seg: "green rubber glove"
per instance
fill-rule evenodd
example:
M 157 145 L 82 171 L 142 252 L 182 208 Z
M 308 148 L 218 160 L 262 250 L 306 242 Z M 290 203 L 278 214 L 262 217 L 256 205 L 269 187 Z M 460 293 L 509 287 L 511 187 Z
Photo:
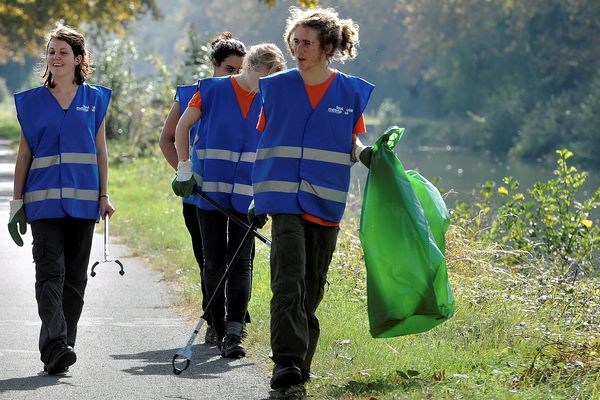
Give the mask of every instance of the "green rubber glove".
M 256 215 L 255 213 L 254 200 L 252 200 L 249 206 L 247 217 L 250 224 L 255 223 L 257 228 L 261 228 L 266 224 L 267 220 L 268 219 L 266 214 Z
M 185 161 L 179 161 L 176 175 L 172 182 L 172 188 L 175 194 L 181 197 L 185 197 L 190 196 L 193 192 L 196 183 L 192 173 L 192 165 L 190 160 Z
M 368 168 L 370 168 L 370 165 L 373 151 L 372 146 L 367 146 L 360 152 L 359 157 L 360 162 Z
M 177 177 L 175 177 L 172 182 L 172 187 L 173 191 L 177 196 L 184 197 L 190 196 L 193 192 L 195 185 L 196 187 L 196 182 L 193 177 L 186 181 L 182 182 L 177 180 Z
M 10 213 L 8 227 L 9 232 L 14 242 L 19 246 L 23 246 L 23 241 L 20 235 L 24 235 L 27 231 L 27 221 L 24 208 L 23 207 L 23 202 L 22 198 L 17 200 L 10 200 Z

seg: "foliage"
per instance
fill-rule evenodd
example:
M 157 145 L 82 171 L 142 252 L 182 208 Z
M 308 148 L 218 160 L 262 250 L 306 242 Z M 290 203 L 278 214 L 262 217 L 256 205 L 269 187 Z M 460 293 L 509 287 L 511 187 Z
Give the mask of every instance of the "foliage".
M 138 58 L 136 49 L 132 42 L 118 38 L 114 38 L 104 44 L 105 51 L 99 59 L 94 82 L 111 88 L 113 92 L 105 123 L 107 138 L 112 139 L 118 138 L 124 140 L 129 144 L 127 153 L 122 156 L 135 157 L 153 152 L 154 146 L 158 141 L 159 132 L 158 130 L 165 118 L 172 96 L 169 91 L 173 89 L 166 68 L 156 65 L 157 76 L 151 77 L 140 77 L 135 75 L 132 65 Z
M 182 84 L 189 84 L 194 83 L 201 79 L 211 76 L 213 67 L 211 57 L 210 39 L 200 34 L 195 28 L 193 23 L 188 30 L 188 44 L 185 50 L 185 59 L 181 68 L 177 68 L 177 73 L 175 76 L 175 82 Z
M 189 84 L 212 73 L 211 67 L 209 43 L 201 40 L 200 36 L 190 29 L 190 46 L 186 51 L 188 55 L 182 68 L 176 68 L 177 75 L 156 57 L 150 56 L 143 60 L 153 65 L 153 76 L 139 76 L 133 68 L 139 57 L 133 41 L 112 37 L 102 44 L 104 51 L 99 58 L 96 74 L 96 82 L 112 89 L 113 93 L 105 124 L 108 139 L 118 139 L 124 143 L 118 148 L 121 152 L 119 160 L 153 154 L 156 149 L 161 128 L 171 106 L 176 84 Z
M 123 33 L 127 24 L 141 15 L 150 12 L 156 17 L 160 15 L 154 0 L 141 0 L 121 1 L 117 0 L 101 1 L 71 1 L 67 0 L 53 1 L 34 1 L 8 0 L 0 3 L 0 62 L 9 59 L 20 59 L 25 53 L 36 56 L 44 46 L 45 35 L 52 25 L 60 23 L 76 26 L 86 24 L 92 29 L 106 30 Z
M 307 8 L 313 8 L 318 6 L 319 4 L 319 0 L 298 0 L 297 2 L 299 6 Z M 259 0 L 259 2 L 263 3 L 269 7 L 273 7 L 277 2 L 277 0 Z
M 584 160 L 600 166 L 600 154 L 597 150 L 598 130 L 589 123 L 594 121 L 589 107 L 581 99 L 596 105 L 598 89 L 592 88 L 600 65 L 600 4 L 593 0 L 566 2 L 559 0 L 536 0 L 527 2 L 462 0 L 402 0 L 408 48 L 407 56 L 420 61 L 427 80 L 442 89 L 444 112 L 460 116 L 475 115 L 480 118 L 483 136 L 479 144 L 492 151 L 505 153 L 510 150 L 519 156 L 537 157 L 552 153 L 555 149 L 567 145 L 575 149 Z
M 9 140 L 17 144 L 21 133 L 21 129 L 16 116 L 16 111 L 13 102 L 5 101 L 0 103 L 0 138 Z
M 574 155 L 569 150 L 558 150 L 557 166 L 554 172 L 555 177 L 545 182 L 538 182 L 524 194 L 519 189 L 519 183 L 512 177 L 505 177 L 502 184 L 496 188 L 495 182 L 487 181 L 481 188 L 482 201 L 475 203 L 473 211 L 465 204 L 459 205 L 454 211 L 455 220 L 459 225 L 469 227 L 471 233 L 477 235 L 484 240 L 500 243 L 507 248 L 519 252 L 510 254 L 506 259 L 509 263 L 522 263 L 531 255 L 531 262 L 546 262 L 550 265 L 558 265 L 563 273 L 574 271 L 592 272 L 599 267 L 593 264 L 600 238 L 600 228 L 591 221 L 590 213 L 600 205 L 600 187 L 587 199 L 580 201 L 577 197 L 587 177 L 587 172 L 580 172 L 566 161 Z
M 398 125 L 399 121 L 402 121 L 402 115 L 400 107 L 398 103 L 392 98 L 385 98 L 379 107 L 376 113 L 375 118 L 376 122 L 375 131 L 378 132 L 383 132 L 391 126 Z
M 321 326 L 321 335 L 312 370 L 313 376 L 307 387 L 309 398 L 322 399 L 504 399 L 588 399 L 597 397 L 600 353 L 600 282 L 596 279 L 565 280 L 541 263 L 526 269 L 494 266 L 493 261 L 502 252 L 498 245 L 475 240 L 458 225 L 451 225 L 446 241 L 446 252 L 451 282 L 458 306 L 456 315 L 446 323 L 426 333 L 402 337 L 376 340 L 369 336 L 366 309 L 367 292 L 356 215 L 346 215 L 340 230 L 337 248 L 330 269 L 324 298 L 318 312 Z M 134 254 L 141 255 L 178 286 L 177 303 L 188 317 L 191 330 L 196 319 L 200 295 L 198 270 L 181 214 L 181 202 L 170 190 L 171 168 L 158 156 L 119 164 L 111 163 L 111 198 L 118 209 L 111 224 L 112 232 L 127 242 Z M 269 312 L 270 291 L 269 284 L 268 248 L 257 242 L 250 310 L 253 319 L 246 342 L 252 362 L 264 369 L 265 381 L 270 373 Z

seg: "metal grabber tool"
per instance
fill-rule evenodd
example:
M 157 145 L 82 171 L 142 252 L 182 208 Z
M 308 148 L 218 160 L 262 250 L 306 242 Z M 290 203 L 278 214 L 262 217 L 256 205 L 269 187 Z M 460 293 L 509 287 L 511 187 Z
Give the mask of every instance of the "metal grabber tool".
M 103 253 L 104 259 L 95 262 L 92 267 L 90 275 L 93 277 L 96 275 L 95 268 L 101 263 L 115 262 L 120 268 L 119 274 L 122 276 L 125 272 L 122 263 L 117 259 L 113 259 L 109 257 L 108 249 L 109 227 L 109 217 L 106 213 L 104 220 L 104 234 Z
M 252 223 L 246 232 L 239 246 L 227 266 L 224 273 L 219 282 L 214 292 L 207 303 L 204 311 L 186 345 L 182 348 L 173 356 L 172 363 L 174 374 L 179 375 L 189 367 L 192 354 L 192 346 L 202 326 L 215 298 L 224 287 L 224 283 L 232 271 L 232 267 L 238 260 L 245 245 L 252 239 L 256 232 L 256 223 Z M 181 368 L 176 367 L 176 362 L 185 362 L 184 366 Z M 182 360 L 177 361 L 178 357 Z

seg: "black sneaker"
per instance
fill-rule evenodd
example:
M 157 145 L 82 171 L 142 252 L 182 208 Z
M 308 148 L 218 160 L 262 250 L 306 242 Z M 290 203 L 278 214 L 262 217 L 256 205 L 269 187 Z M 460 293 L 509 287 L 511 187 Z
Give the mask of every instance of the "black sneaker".
M 59 369 L 60 368 L 55 368 L 51 370 L 50 371 L 47 364 L 45 364 L 43 370 L 43 371 L 48 373 L 50 375 L 54 375 L 63 374 L 69 371 L 69 367 L 67 366 L 63 368 Z
M 65 344 L 66 343 L 60 343 L 55 349 L 48 363 L 44 366 L 44 370 L 51 375 L 67 372 L 69 366 L 74 364 L 77 359 L 76 353 L 74 352 L 72 347 Z
M 276 390 L 284 388 L 288 388 L 292 386 L 297 385 L 302 383 L 302 375 L 300 370 L 293 361 L 283 361 L 275 365 L 270 383 L 272 389 Z
M 308 382 L 311 378 L 311 374 L 309 369 L 304 368 L 300 368 L 302 378 L 302 382 L 303 384 Z
M 205 343 L 211 345 L 217 345 L 217 340 L 216 329 L 212 326 L 208 325 L 206 330 L 205 339 Z
M 246 356 L 246 351 L 242 344 L 242 337 L 232 334 L 227 334 L 223 341 L 222 356 L 226 358 L 232 358 L 232 359 L 244 357 Z

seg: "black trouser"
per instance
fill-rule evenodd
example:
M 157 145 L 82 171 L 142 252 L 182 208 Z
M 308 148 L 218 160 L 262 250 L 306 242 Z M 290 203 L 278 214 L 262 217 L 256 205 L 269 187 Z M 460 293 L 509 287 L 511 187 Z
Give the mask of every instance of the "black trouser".
M 194 255 L 199 268 L 202 297 L 202 310 L 204 311 L 209 298 L 206 294 L 206 289 L 204 279 L 204 258 L 199 221 L 197 214 L 197 209 L 196 205 L 192 204 L 183 203 L 183 207 L 182 211 L 185 223 L 186 226 L 191 238 Z M 209 315 L 207 316 L 206 321 L 208 325 L 212 325 Z
M 339 228 L 322 226 L 305 220 L 299 215 L 272 215 L 272 243 L 270 260 L 272 297 L 270 306 L 271 312 L 271 345 L 274 361 L 278 363 L 288 360 L 294 361 L 303 369 L 310 370 L 320 333 L 319 321 L 316 315 L 316 311 L 323 297 L 328 270 L 336 245 Z
M 198 216 L 200 223 L 205 262 L 204 276 L 208 298 L 212 296 L 232 257 L 240 245 L 246 230 L 241 227 L 219 211 L 213 211 L 198 209 Z M 251 291 L 252 273 L 252 257 L 254 249 L 254 239 L 246 243 L 236 263 L 230 266 L 231 272 L 225 284 L 225 290 L 221 290 L 211 305 L 210 313 L 213 324 L 219 337 L 224 336 L 225 332 L 226 322 L 236 322 L 242 325 L 245 321 Z M 231 210 L 233 214 L 243 220 L 247 215 Z
M 87 282 L 87 271 L 92 242 L 95 220 L 89 220 L 67 217 L 58 219 L 45 219 L 32 222 L 31 227 L 33 239 L 33 257 L 36 269 L 36 298 L 38 305 L 38 313 L 42 323 L 40 332 L 39 345 L 42 361 L 47 364 L 54 346 L 61 342 L 65 342 L 71 346 L 75 345 L 78 323 L 84 303 L 84 294 Z

